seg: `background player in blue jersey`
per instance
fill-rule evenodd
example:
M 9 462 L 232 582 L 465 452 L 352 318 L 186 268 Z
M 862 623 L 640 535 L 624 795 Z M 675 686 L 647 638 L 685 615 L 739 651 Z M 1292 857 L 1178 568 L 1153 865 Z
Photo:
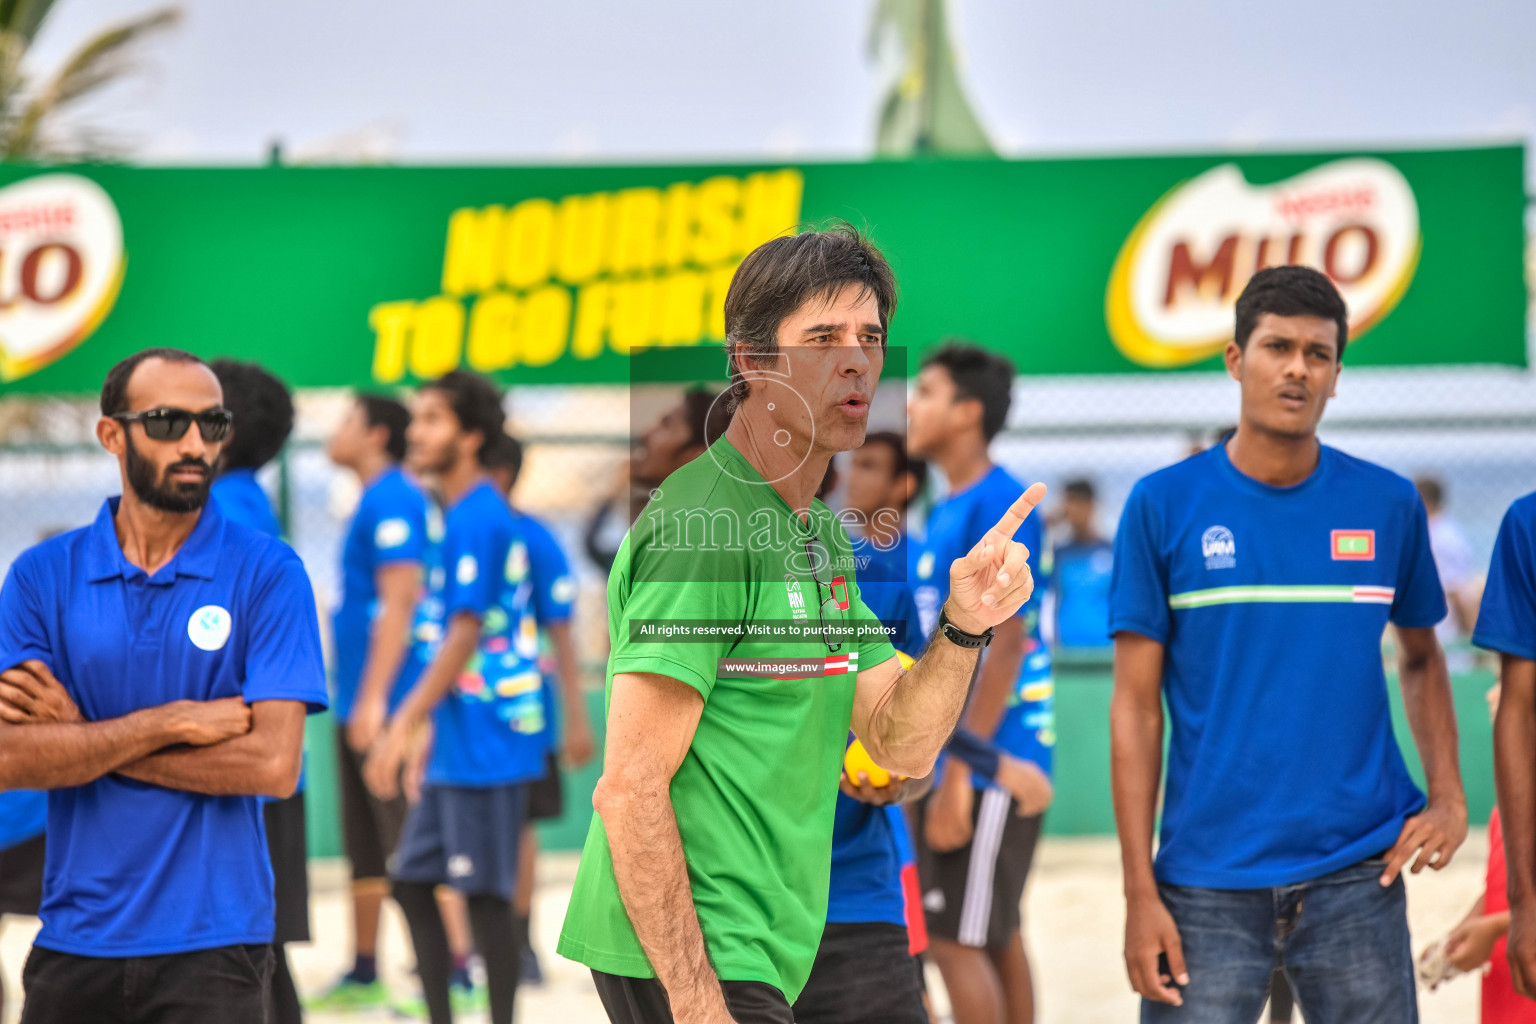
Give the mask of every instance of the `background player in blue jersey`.
M 269 498 L 256 479 L 258 472 L 280 453 L 293 429 L 295 414 L 291 396 L 284 383 L 258 365 L 222 359 L 210 364 L 224 390 L 226 406 L 235 417 L 237 424 L 223 450 L 211 492 L 224 517 L 277 538 L 283 531 Z
M 448 884 L 465 895 L 475 944 L 486 964 L 492 1024 L 511 1021 L 519 969 L 511 901 L 515 889 L 519 840 L 526 813 L 526 782 L 542 773 L 544 751 L 524 738 L 543 726 L 536 628 L 527 591 L 512 559 L 522 533 L 507 504 L 485 476 L 481 463 L 483 447 L 502 432 L 501 396 L 485 378 L 455 370 L 418 391 L 407 436 L 411 468 L 433 481 L 446 507 L 442 537 L 433 537 L 425 558 L 427 591 L 417 611 L 411 660 L 418 678 L 370 752 L 363 772 L 375 794 L 387 800 L 398 792 L 401 766 L 416 730 L 432 716 L 433 740 L 420 800 L 411 808 L 391 870 L 394 895 L 408 923 L 432 1024 L 450 1023 L 450 948 L 433 887 Z
M 1283 969 L 1308 1024 L 1402 1024 L 1418 1020 L 1401 869 L 1446 866 L 1468 829 L 1450 684 L 1433 626 L 1446 615 L 1422 502 L 1407 479 L 1318 443 L 1316 427 L 1336 387 L 1347 333 L 1346 307 L 1329 279 L 1307 267 L 1285 266 L 1255 273 L 1237 301 L 1235 338 L 1225 349 L 1228 373 L 1241 384 L 1241 422 L 1230 440 L 1138 482 L 1127 503 L 1116 539 L 1111 626 L 1115 639 L 1115 689 L 1112 708 L 1113 786 L 1127 897 L 1125 957 L 1146 1023 L 1256 1020 L 1275 967 Z M 1428 802 L 1410 779 L 1393 734 L 1379 641 L 1389 622 L 1396 627 L 1402 697 L 1427 778 Z M 1162 763 L 1165 699 L 1172 732 L 1156 864 L 1151 843 Z
M 106 377 L 96 435 L 118 461 L 124 493 L 106 502 L 93 525 L 47 540 L 17 558 L 0 593 L 0 717 L 0 789 L 48 788 L 48 848 L 40 931 L 25 972 L 27 1024 L 59 1021 L 264 1024 L 268 1020 L 275 908 L 259 796 L 288 797 L 299 778 L 305 713 L 325 707 L 324 673 L 313 594 L 298 557 L 281 542 L 225 519 L 207 498 L 213 469 L 232 425 L 217 378 L 203 361 L 178 350 L 151 348 L 120 362 Z
M 1061 647 L 1086 648 L 1108 646 L 1109 593 L 1113 561 L 1113 545 L 1099 533 L 1094 487 L 1088 480 L 1072 480 L 1065 485 L 1061 519 L 1066 534 L 1053 546 L 1048 591 L 1053 600 L 1054 642 Z
M 531 939 L 530 918 L 539 845 L 535 822 L 560 818 L 564 808 L 561 763 L 579 769 L 595 756 L 595 739 L 581 686 L 580 665 L 571 625 L 576 586 L 566 555 L 549 529 L 536 517 L 518 509 L 511 499 L 522 469 L 524 450 L 519 439 L 504 433 L 485 451 L 482 461 L 497 490 L 504 495 L 523 531 L 524 556 L 514 556 L 514 561 L 526 574 L 535 619 L 540 632 L 541 699 L 544 713 L 544 729 L 531 738 L 544 750 L 544 774 L 529 782 L 528 816 L 521 843 L 514 918 L 521 955 L 521 980 L 526 983 L 542 983 L 542 971 Z
M 947 758 L 933 792 L 924 802 L 919 833 L 919 863 L 933 957 L 943 974 L 957 1024 L 1026 1024 L 1033 1020 L 1033 986 L 1021 932 L 1020 904 L 1040 829 L 1042 805 L 1025 817 L 1007 791 L 973 775 L 963 759 Z M 924 537 L 912 547 L 910 573 L 925 635 L 932 630 L 950 585 L 945 567 L 979 540 L 1022 487 L 989 457 L 988 445 L 1005 423 L 1011 399 L 1012 367 L 1003 357 L 969 345 L 950 344 L 934 352 L 924 362 L 908 406 L 908 448 L 944 472 L 949 494 L 930 511 Z M 1054 731 L 1051 661 L 1039 633 L 1040 590 L 1014 616 L 996 627 L 995 639 L 983 661 L 960 728 L 1036 765 L 1038 788 L 1048 794 Z M 1039 521 L 1026 521 L 1016 537 L 1029 551 L 1030 570 L 1038 575 L 1042 545 Z
M 384 396 L 360 394 L 327 446 L 331 462 L 354 473 L 364 488 L 341 551 L 341 598 L 332 618 L 335 653 L 333 696 L 343 842 L 351 868 L 355 964 L 331 989 L 307 1004 L 311 1009 L 344 1010 L 386 1005 L 388 997 L 378 973 L 376 956 L 381 906 L 388 889 L 387 858 L 394 851 L 406 813 L 406 799 L 378 800 L 362 781 L 362 760 L 413 681 L 405 670 L 412 617 L 422 584 L 422 561 L 426 542 L 427 496 L 402 470 L 410 413 L 403 404 Z
M 834 818 L 827 921 L 810 975 L 793 1008 L 796 1021 L 805 1024 L 849 1024 L 870 1019 L 897 1024 L 927 1024 L 917 953 L 927 946 L 925 930 L 910 934 L 903 874 L 914 859 L 902 804 L 926 793 L 932 777 L 919 780 L 893 778 L 887 786 L 873 787 L 866 775 L 851 779 L 843 772 Z M 923 642 L 904 562 L 903 510 L 913 491 L 902 436 L 889 432 L 872 432 L 851 455 L 847 484 L 847 510 L 856 516 L 850 527 L 860 596 L 881 623 L 894 630 L 892 644 L 910 659 L 920 654 Z M 835 485 L 836 473 L 830 471 L 816 497 L 824 499 Z
M 0 791 L 0 919 L 7 915 L 37 916 L 40 907 L 45 854 L 46 794 L 33 790 Z M 0 1019 L 4 1019 L 4 986 L 0 983 Z M 0 700 L 5 692 L 5 684 L 0 682 Z M 8 709 L 0 704 L 0 718 Z M 26 716 L 17 715 L 19 721 Z
M 279 454 L 293 429 L 295 412 L 291 396 L 284 383 L 257 364 L 222 359 L 210 364 L 224 391 L 225 405 L 235 417 L 235 428 L 222 451 L 210 496 L 226 519 L 279 539 L 283 532 L 267 495 L 255 474 Z M 307 862 L 307 835 L 304 797 L 305 779 L 302 771 L 296 792 L 285 800 L 265 802 L 263 809 L 273 871 L 276 902 L 275 967 L 273 978 L 273 1024 L 299 1024 L 303 1015 L 284 944 L 310 940 Z
M 1528 999 L 1536 998 L 1536 494 L 1529 494 L 1512 503 L 1501 524 L 1474 629 L 1473 643 L 1499 653 L 1501 692 L 1494 733 L 1499 810 L 1504 837 L 1510 917 L 1507 957 L 1515 990 Z

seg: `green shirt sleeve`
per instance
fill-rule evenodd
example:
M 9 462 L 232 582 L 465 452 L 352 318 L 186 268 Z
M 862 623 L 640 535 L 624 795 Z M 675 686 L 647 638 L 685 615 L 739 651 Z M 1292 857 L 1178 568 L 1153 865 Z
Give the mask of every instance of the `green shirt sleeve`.
M 646 672 L 670 676 L 696 689 L 707 702 L 716 683 L 719 662 L 739 640 L 749 607 L 748 562 L 740 552 L 715 551 L 704 557 L 696 552 L 654 544 L 643 530 L 631 532 L 616 561 L 609 587 L 611 656 L 609 672 Z

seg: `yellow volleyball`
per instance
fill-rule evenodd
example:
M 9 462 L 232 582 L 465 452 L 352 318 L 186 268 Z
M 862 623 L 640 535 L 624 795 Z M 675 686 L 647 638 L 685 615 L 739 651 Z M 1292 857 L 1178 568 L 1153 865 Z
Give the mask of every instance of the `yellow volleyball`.
M 860 741 L 855 739 L 849 746 L 845 754 L 844 769 L 851 783 L 855 786 L 859 785 L 859 773 L 864 772 L 868 777 L 870 784 L 874 787 L 879 788 L 889 785 L 892 779 L 892 773 L 876 764 Z

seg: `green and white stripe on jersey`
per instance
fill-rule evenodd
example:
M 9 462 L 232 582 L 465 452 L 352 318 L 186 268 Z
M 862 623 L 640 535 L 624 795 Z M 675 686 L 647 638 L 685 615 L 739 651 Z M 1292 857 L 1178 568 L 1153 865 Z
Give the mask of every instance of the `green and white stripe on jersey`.
M 1170 595 L 1168 601 L 1169 607 L 1178 610 L 1229 604 L 1312 603 L 1392 604 L 1395 593 L 1394 587 L 1362 585 L 1238 585 L 1191 591 Z

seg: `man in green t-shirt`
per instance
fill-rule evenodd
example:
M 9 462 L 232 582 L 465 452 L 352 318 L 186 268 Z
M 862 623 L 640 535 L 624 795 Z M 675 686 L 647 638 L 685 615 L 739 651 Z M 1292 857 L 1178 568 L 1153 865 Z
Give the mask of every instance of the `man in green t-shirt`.
M 724 300 L 734 415 L 723 437 L 663 482 L 618 551 L 609 583 L 608 719 L 604 771 L 594 794 L 595 810 L 559 945 L 561 954 L 589 965 L 610 1019 L 618 1024 L 793 1024 L 790 1008 L 810 973 L 826 916 L 831 837 L 841 764 L 850 726 L 878 764 L 902 775 L 926 776 L 958 720 L 981 647 L 1033 591 L 1025 549 L 1011 537 L 1045 492 L 1037 483 L 950 571 L 951 586 L 936 637 L 912 669 L 902 671 L 886 634 L 859 594 L 845 526 L 814 495 L 833 454 L 860 446 L 885 357 L 887 328 L 895 303 L 895 277 L 877 249 L 852 228 L 779 237 L 746 256 Z

